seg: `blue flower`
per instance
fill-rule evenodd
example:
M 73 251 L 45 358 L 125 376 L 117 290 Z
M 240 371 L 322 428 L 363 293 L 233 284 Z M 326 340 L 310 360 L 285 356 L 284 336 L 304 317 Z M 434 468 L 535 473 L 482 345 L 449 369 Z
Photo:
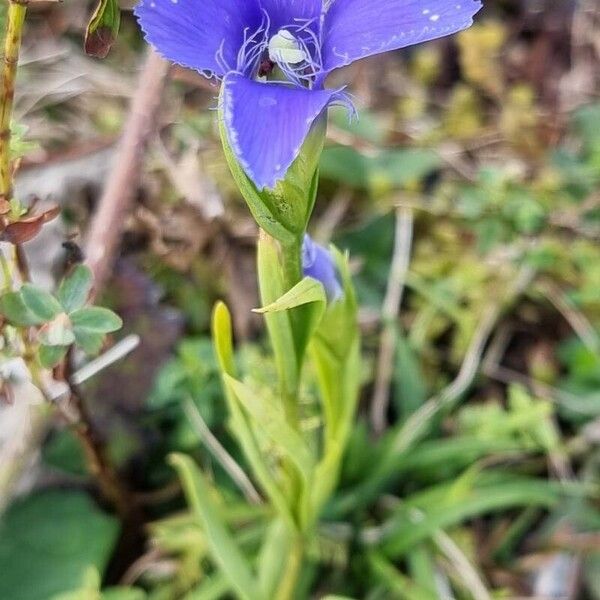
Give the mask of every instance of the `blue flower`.
M 342 287 L 339 281 L 336 266 L 332 256 L 328 250 L 319 244 L 315 242 L 306 234 L 303 241 L 302 256 L 302 263 L 304 276 L 315 279 L 323 284 L 327 297 L 330 302 L 339 298 L 342 294 Z
M 135 11 L 147 40 L 167 59 L 221 80 L 224 86 L 221 98 L 221 107 L 230 146 L 243 169 L 259 190 L 273 187 L 282 179 L 298 154 L 313 124 L 330 104 L 348 101 L 342 90 L 325 89 L 324 82 L 332 71 L 365 57 L 413 45 L 457 32 L 468 27 L 481 7 L 481 0 L 142 0 Z

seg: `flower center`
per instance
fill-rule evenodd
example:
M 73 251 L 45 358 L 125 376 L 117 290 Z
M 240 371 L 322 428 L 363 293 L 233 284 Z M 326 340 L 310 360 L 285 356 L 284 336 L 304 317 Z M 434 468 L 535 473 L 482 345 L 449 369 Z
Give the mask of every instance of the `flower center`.
M 269 58 L 273 63 L 291 65 L 298 65 L 309 60 L 308 52 L 302 46 L 296 37 L 286 29 L 282 29 L 269 40 L 268 49 Z
M 259 28 L 253 32 L 248 28 L 244 30 L 243 42 L 238 52 L 236 70 L 250 77 L 263 81 L 279 81 L 291 83 L 303 87 L 312 88 L 321 72 L 322 68 L 321 43 L 313 20 L 302 21 L 298 20 L 280 29 L 272 35 L 270 31 L 270 17 L 265 13 L 263 21 Z M 215 57 L 223 66 L 224 71 L 232 70 L 224 59 L 222 46 Z

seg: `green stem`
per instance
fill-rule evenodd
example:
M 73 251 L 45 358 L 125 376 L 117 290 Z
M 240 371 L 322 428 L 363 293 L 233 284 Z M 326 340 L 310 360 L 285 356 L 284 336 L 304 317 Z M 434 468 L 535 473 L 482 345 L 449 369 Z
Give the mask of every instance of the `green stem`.
M 304 544 L 301 537 L 297 537 L 293 542 L 284 572 L 278 589 L 275 596 L 275 600 L 293 600 L 297 584 L 301 569 L 304 550 Z
M 25 1 L 17 3 L 10 1 L 7 16 L 7 29 L 4 44 L 4 51 L 0 105 L 0 198 L 9 201 L 12 195 L 12 175 L 10 149 L 11 127 L 15 88 L 16 75 L 27 5 Z
M 302 248 L 302 240 L 294 240 L 294 242 L 287 245 L 280 244 L 283 275 L 283 279 L 287 292 L 302 280 L 302 258 L 301 254 Z
M 286 416 L 291 426 L 299 430 L 298 409 L 298 392 L 301 362 L 297 355 L 294 331 L 294 311 L 271 313 L 265 317 L 277 368 L 281 395 Z M 258 247 L 258 271 L 262 305 L 266 306 L 274 302 L 298 283 L 302 277 L 301 254 L 301 244 L 299 240 L 295 243 L 283 245 L 261 229 Z
M 0 261 L 1 269 L 3 277 L 2 293 L 6 292 L 11 290 L 13 281 L 12 271 L 10 263 L 4 252 L 0 250 Z

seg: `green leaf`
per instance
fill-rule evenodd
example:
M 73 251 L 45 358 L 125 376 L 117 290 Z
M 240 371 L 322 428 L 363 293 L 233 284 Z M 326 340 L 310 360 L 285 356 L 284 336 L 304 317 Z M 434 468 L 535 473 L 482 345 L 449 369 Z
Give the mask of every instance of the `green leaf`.
M 358 330 L 356 300 L 349 272 L 348 258 L 332 246 L 332 252 L 341 276 L 344 292 L 342 298 L 331 305 L 312 338 L 310 346 L 312 358 L 316 369 L 320 396 L 324 416 L 325 440 L 323 455 L 315 470 L 314 482 L 311 488 L 310 505 L 303 509 L 310 514 L 317 515 L 332 493 L 338 480 L 341 460 L 351 431 L 359 395 L 361 370 L 360 365 L 360 343 Z
M 217 302 L 213 311 L 212 328 L 213 340 L 220 368 L 222 372 L 234 377 L 235 375 L 235 368 L 233 354 L 231 317 L 227 306 L 222 302 Z
M 419 359 L 410 341 L 406 337 L 400 327 L 395 328 L 397 342 L 396 353 L 396 368 L 394 373 L 395 401 L 398 412 L 405 418 L 414 412 L 428 400 L 428 392 L 422 372 Z
M 245 384 L 225 374 L 224 378 L 226 385 L 240 402 L 251 418 L 256 428 L 264 433 L 278 449 L 286 455 L 298 469 L 307 482 L 310 478 L 314 464 L 313 458 L 307 446 L 299 433 L 288 424 L 282 410 L 274 403 L 269 401 L 268 395 L 261 393 L 257 393 Z
M 46 345 L 42 345 L 39 349 L 38 355 L 41 365 L 45 368 L 52 368 L 58 364 L 65 356 L 68 350 L 68 346 L 60 346 L 54 345 L 50 346 Z
M 93 567 L 89 567 L 83 575 L 83 579 L 79 586 L 76 589 L 54 595 L 50 600 L 100 600 L 100 593 L 101 579 L 97 569 Z
M 101 596 L 101 600 L 145 600 L 147 596 L 143 589 L 131 587 L 116 586 L 114 587 L 110 587 L 103 590 Z
M 20 293 L 18 292 L 9 292 L 4 294 L 0 298 L 0 313 L 13 325 L 25 327 L 42 324 L 44 320 L 38 317 L 28 309 Z
M 210 577 L 204 577 L 199 585 L 184 596 L 183 600 L 220 600 L 225 597 L 231 588 L 226 578 L 219 572 Z
M 426 588 L 422 587 L 403 574 L 390 562 L 385 557 L 378 553 L 373 552 L 368 555 L 370 566 L 376 577 L 389 591 L 395 598 L 406 600 L 435 600 L 438 596 Z
M 98 4 L 87 27 L 86 31 L 84 47 L 87 54 L 99 58 L 105 58 L 118 34 L 120 23 L 120 10 L 118 0 L 99 0 Z
M 26 307 L 42 322 L 49 322 L 62 312 L 62 308 L 58 301 L 49 293 L 31 284 L 27 283 L 20 288 L 21 296 Z
M 189 504 L 204 530 L 209 550 L 213 559 L 227 578 L 231 586 L 242 600 L 258 600 L 262 597 L 260 593 L 252 570 L 247 560 L 243 555 L 222 517 L 220 508 L 215 499 L 215 491 L 190 457 L 182 454 L 172 454 L 168 460 L 177 471 L 181 480 Z
M 409 149 L 382 151 L 374 156 L 367 156 L 348 146 L 334 146 L 325 149 L 322 156 L 320 167 L 322 175 L 326 178 L 357 188 L 369 189 L 374 192 L 383 191 L 411 186 L 421 181 L 440 167 L 441 159 L 434 151 L 425 149 Z
M 385 524 L 385 533 L 379 543 L 388 556 L 397 557 L 411 551 L 417 543 L 424 541 L 440 529 L 446 529 L 478 516 L 519 507 L 537 506 L 551 508 L 561 499 L 561 493 L 557 488 L 546 481 L 516 477 L 507 477 L 502 481 L 478 484 L 470 489 L 455 490 L 452 485 L 438 485 L 424 493 L 420 493 L 408 498 L 405 503 L 395 511 L 395 516 Z M 413 506 L 417 508 L 424 514 L 416 521 L 412 512 Z
M 83 331 L 87 333 L 98 333 L 105 334 L 119 330 L 123 324 L 119 316 L 112 311 L 106 308 L 93 306 L 79 309 L 73 312 L 70 316 L 75 331 Z
M 267 314 L 288 311 L 298 307 L 310 305 L 310 310 L 306 310 L 299 314 L 294 328 L 296 351 L 298 356 L 303 356 L 307 346 L 325 311 L 327 304 L 326 294 L 323 285 L 318 281 L 310 277 L 306 277 L 276 301 L 260 309 L 255 309 L 256 313 Z
M 49 599 L 55 595 L 80 587 L 91 566 L 103 574 L 118 537 L 119 530 L 118 521 L 102 512 L 85 493 L 73 491 L 62 490 L 58 491 L 41 491 L 18 502 L 9 509 L 0 522 L 0 598 L 14 600 Z
M 65 312 L 70 313 L 84 306 L 89 296 L 93 282 L 93 278 L 91 270 L 86 265 L 77 265 L 69 275 L 63 279 L 57 293 L 57 298 L 64 308 Z
M 212 322 L 212 333 L 216 352 L 221 371 L 226 399 L 230 415 L 230 426 L 248 461 L 256 477 L 279 513 L 290 527 L 294 527 L 294 521 L 285 497 L 271 473 L 248 421 L 234 393 L 224 381 L 225 377 L 235 375 L 233 356 L 231 315 L 225 304 L 220 302 L 214 306 Z
M 74 475 L 78 477 L 85 477 L 88 473 L 85 457 L 80 442 L 71 428 L 67 428 L 54 432 L 42 447 L 42 455 L 44 463 L 57 470 L 65 472 L 70 475 Z
M 98 333 L 78 328 L 74 329 L 75 343 L 88 355 L 92 356 L 98 354 L 102 347 L 105 337 L 105 333 Z
M 258 558 L 258 578 L 260 587 L 264 597 L 269 598 L 275 597 L 276 588 L 286 567 L 286 561 L 291 549 L 290 533 L 285 523 L 280 518 L 272 521 L 264 537 Z
M 310 303 L 318 303 L 325 304 L 326 298 L 323 286 L 320 282 L 310 277 L 306 277 L 280 298 L 274 302 L 262 308 L 256 309 L 253 311 L 261 314 L 285 311 L 303 305 Z
M 288 414 L 292 415 L 297 411 L 296 397 L 298 386 L 298 382 L 303 356 L 298 354 L 293 317 L 305 309 L 296 308 L 293 315 L 291 311 L 266 313 L 265 318 L 270 340 L 274 355 L 281 393 L 280 398 Z M 264 304 L 269 304 L 276 301 L 287 292 L 292 284 L 287 285 L 281 264 L 281 255 L 283 251 L 288 255 L 294 252 L 293 248 L 284 248 L 272 236 L 262 235 L 259 239 L 257 251 L 257 258 L 260 295 Z M 296 248 L 298 259 L 300 251 L 300 243 Z

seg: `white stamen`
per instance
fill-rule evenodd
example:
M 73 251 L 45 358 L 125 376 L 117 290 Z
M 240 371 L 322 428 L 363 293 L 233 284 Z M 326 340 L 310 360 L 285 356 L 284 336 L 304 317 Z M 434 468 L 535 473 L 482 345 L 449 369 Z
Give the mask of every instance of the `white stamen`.
M 270 39 L 268 47 L 270 61 L 277 63 L 282 63 L 290 65 L 296 65 L 305 61 L 309 58 L 298 41 L 289 31 L 282 29 Z

